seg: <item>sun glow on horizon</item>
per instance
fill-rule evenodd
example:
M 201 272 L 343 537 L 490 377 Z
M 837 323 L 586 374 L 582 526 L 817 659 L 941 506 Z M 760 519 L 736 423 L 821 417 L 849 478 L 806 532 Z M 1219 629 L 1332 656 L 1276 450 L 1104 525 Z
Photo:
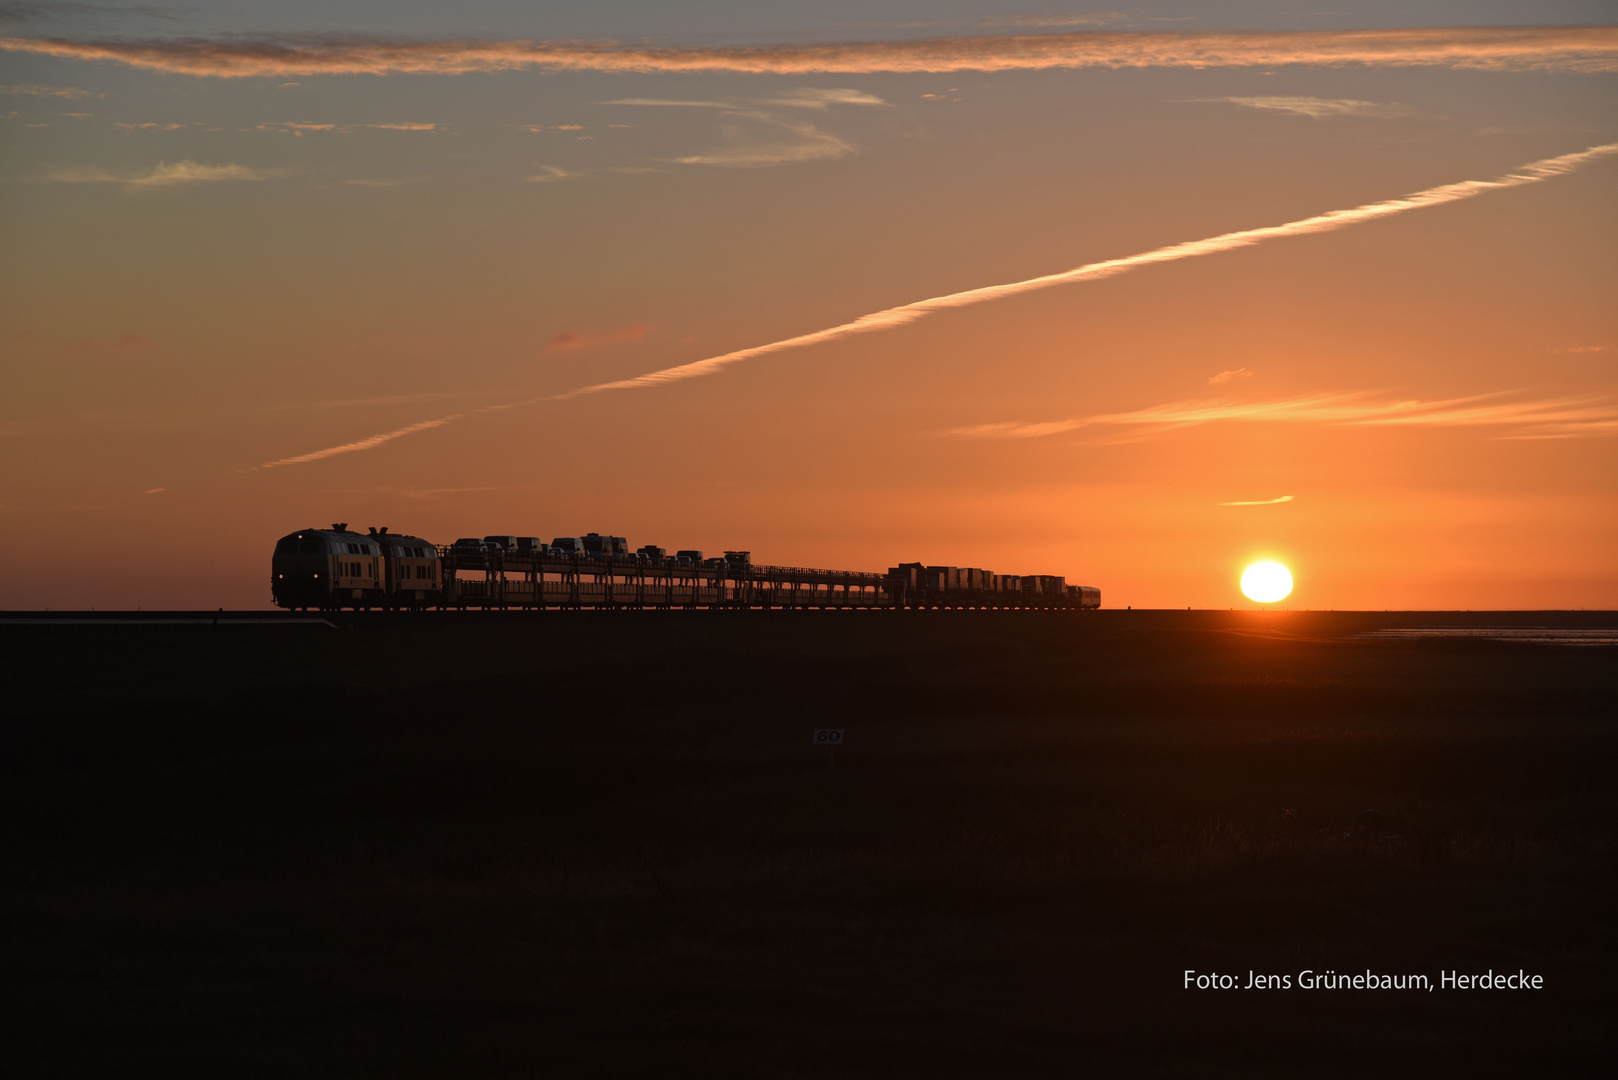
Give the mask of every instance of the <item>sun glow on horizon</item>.
M 1242 576 L 1240 586 L 1244 595 L 1256 602 L 1268 604 L 1285 599 L 1293 590 L 1293 580 L 1290 571 L 1280 564 L 1272 561 L 1263 561 L 1247 567 Z

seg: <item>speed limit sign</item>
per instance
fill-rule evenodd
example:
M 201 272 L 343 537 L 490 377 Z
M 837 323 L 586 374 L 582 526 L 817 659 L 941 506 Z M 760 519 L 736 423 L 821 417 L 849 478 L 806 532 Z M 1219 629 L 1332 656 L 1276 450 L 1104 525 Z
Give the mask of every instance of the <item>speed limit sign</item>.
M 813 730 L 812 744 L 816 746 L 835 747 L 843 745 L 845 729 L 821 728 Z

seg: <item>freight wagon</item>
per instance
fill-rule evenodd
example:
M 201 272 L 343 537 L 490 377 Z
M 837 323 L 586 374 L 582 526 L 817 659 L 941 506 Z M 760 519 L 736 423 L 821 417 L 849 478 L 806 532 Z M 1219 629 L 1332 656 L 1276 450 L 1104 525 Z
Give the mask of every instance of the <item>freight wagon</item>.
M 1001 575 L 980 569 L 905 563 L 887 571 L 895 604 L 907 607 L 941 607 L 986 608 L 1031 606 L 1093 609 L 1100 607 L 1100 591 L 1096 587 L 1067 585 L 1065 577 L 1049 575 Z

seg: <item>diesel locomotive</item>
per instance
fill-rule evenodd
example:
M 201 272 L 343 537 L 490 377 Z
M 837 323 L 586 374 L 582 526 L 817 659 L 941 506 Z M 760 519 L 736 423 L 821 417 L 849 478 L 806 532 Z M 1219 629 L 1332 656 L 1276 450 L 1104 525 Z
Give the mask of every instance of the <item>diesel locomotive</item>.
M 436 546 L 423 539 L 372 528 L 368 535 L 349 531 L 346 523 L 336 523 L 329 529 L 306 529 L 280 539 L 272 556 L 272 597 L 279 608 L 331 610 L 347 607 L 359 610 L 439 607 L 442 585 L 441 560 Z

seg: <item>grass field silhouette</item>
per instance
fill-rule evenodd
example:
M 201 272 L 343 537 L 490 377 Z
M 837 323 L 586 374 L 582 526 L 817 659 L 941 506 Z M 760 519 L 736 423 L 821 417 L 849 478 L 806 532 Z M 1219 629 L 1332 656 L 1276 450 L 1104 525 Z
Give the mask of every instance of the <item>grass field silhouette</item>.
M 320 626 L 5 628 L 15 684 L 4 724 L 4 1038 L 13 1075 L 454 1076 L 611 1075 L 797 1076 L 1274 1075 L 1584 1073 L 1611 1053 L 1617 649 L 1352 635 L 1390 626 L 1500 622 L 1611 626 L 1608 616 L 1105 612 L 560 613 L 354 619 L 333 630 Z M 1484 972 L 1543 974 L 1543 992 L 1194 991 L 1183 972 Z M 848 730 L 834 764 L 808 740 L 821 725 Z

